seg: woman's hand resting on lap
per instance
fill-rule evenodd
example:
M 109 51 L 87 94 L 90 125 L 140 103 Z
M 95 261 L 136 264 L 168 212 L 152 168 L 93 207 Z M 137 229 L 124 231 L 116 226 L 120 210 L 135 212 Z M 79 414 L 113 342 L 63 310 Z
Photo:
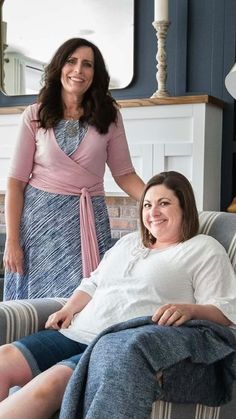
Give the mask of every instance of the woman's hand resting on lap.
M 73 317 L 73 313 L 69 310 L 64 307 L 62 309 L 52 314 L 48 317 L 48 319 L 45 324 L 45 328 L 48 329 L 54 329 L 58 330 L 60 329 L 67 328 L 70 324 Z
M 179 326 L 192 319 L 192 305 L 190 304 L 165 304 L 155 311 L 155 312 L 152 317 L 152 320 L 159 325 L 172 326 Z

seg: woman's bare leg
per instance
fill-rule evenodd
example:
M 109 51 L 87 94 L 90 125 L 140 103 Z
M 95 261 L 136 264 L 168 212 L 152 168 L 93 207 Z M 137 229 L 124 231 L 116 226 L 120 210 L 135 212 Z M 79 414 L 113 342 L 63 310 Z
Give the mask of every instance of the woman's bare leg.
M 0 403 L 0 419 L 49 419 L 60 407 L 66 386 L 72 374 L 73 370 L 67 366 L 61 365 L 55 365 L 55 366 L 40 374 L 34 378 L 20 390 L 14 393 Z
M 14 386 L 23 386 L 32 379 L 32 373 L 30 368 L 26 360 L 20 351 L 15 346 L 10 344 L 7 344 L 0 347 L 0 401 L 4 400 L 8 395 L 10 388 Z

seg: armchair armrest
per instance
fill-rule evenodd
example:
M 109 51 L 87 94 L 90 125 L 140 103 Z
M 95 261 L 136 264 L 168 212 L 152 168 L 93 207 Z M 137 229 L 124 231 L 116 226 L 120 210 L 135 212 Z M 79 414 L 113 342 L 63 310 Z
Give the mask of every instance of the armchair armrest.
M 45 323 L 49 315 L 55 311 L 59 310 L 65 303 L 67 299 L 59 298 L 38 298 L 40 299 L 19 300 L 0 302 L 0 345 L 7 343 L 9 343 L 22 337 L 38 331 L 44 328 Z

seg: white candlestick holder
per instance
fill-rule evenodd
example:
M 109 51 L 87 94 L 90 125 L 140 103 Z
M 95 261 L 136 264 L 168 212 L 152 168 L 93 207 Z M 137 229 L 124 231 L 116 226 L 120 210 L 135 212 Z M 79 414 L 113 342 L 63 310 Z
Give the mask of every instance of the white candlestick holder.
M 157 53 L 156 57 L 157 63 L 157 67 L 156 65 L 157 70 L 156 77 L 158 89 L 156 91 L 151 97 L 154 98 L 168 97 L 170 95 L 166 88 L 167 72 L 167 62 L 166 45 L 166 41 L 167 33 L 170 22 L 162 20 L 163 21 L 154 21 L 152 24 L 156 30 L 157 42 Z

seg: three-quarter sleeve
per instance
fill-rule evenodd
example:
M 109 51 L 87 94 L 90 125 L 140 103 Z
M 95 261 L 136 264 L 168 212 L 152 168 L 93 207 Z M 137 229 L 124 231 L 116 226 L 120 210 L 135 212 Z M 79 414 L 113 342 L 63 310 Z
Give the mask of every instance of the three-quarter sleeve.
M 234 323 L 236 323 L 236 276 L 225 249 L 217 242 L 210 238 L 207 248 L 202 250 L 201 262 L 196 269 L 193 282 L 194 288 L 194 294 L 197 304 L 208 304 L 213 305 L 220 309 L 225 316 Z
M 33 121 L 36 117 L 34 110 L 35 106 L 34 107 L 31 105 L 25 109 L 22 115 L 15 147 L 11 161 L 8 176 L 12 177 L 25 182 L 28 182 L 31 174 L 34 161 L 34 156 L 36 147 L 35 144 L 35 136 L 36 122 Z
M 113 123 L 110 132 L 110 136 L 108 144 L 107 153 L 107 163 L 110 169 L 113 176 L 120 176 L 125 174 L 134 172 L 135 170 L 133 166 L 128 145 L 121 113 L 118 110 L 117 117 L 117 122 Z
M 109 258 L 110 253 L 113 252 L 113 248 L 111 248 L 105 253 L 97 268 L 92 272 L 88 278 L 83 278 L 83 279 L 80 284 L 76 289 L 76 291 L 81 291 L 85 292 L 91 296 L 92 298 L 103 276 L 103 267 L 106 267 L 107 262 Z

